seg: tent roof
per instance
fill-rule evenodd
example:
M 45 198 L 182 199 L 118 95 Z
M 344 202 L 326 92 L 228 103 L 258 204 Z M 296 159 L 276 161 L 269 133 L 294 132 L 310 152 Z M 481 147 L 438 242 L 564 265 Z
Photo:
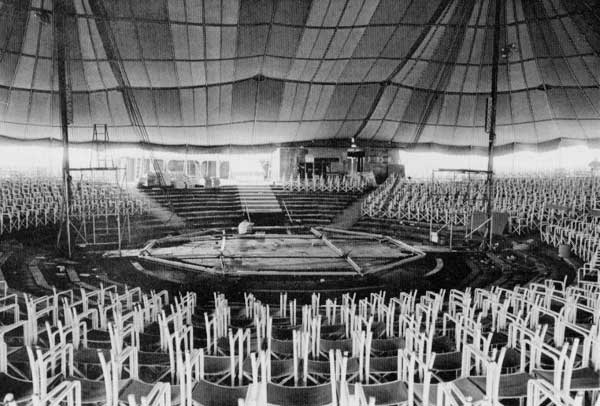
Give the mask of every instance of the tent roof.
M 132 94 L 152 143 L 167 145 L 255 145 L 273 143 L 331 142 L 356 136 L 359 141 L 424 148 L 435 146 L 444 149 L 486 149 L 488 140 L 483 128 L 485 101 L 490 89 L 495 0 L 66 0 L 73 115 L 72 142 L 91 141 L 93 124 L 109 124 L 111 142 L 140 142 L 127 113 L 124 93 Z M 515 48 L 500 62 L 497 143 L 502 149 L 522 144 L 537 146 L 554 145 L 561 140 L 600 141 L 600 8 L 597 0 L 501 0 L 504 4 L 501 16 L 501 44 Z M 56 71 L 53 57 L 52 0 L 0 0 L 0 136 L 18 139 L 60 139 Z

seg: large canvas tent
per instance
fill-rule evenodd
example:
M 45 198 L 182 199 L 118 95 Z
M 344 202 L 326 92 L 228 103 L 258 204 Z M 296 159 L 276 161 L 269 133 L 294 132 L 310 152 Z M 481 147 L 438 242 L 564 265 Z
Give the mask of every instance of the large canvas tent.
M 68 66 L 73 109 L 70 137 L 73 143 L 91 142 L 93 124 L 109 124 L 112 143 L 140 142 L 124 102 L 126 93 L 132 96 L 152 144 L 206 146 L 319 143 L 328 144 L 355 136 L 358 141 L 419 149 L 486 150 L 488 138 L 484 131 L 485 101 L 490 91 L 495 1 L 502 1 L 500 43 L 504 53 L 500 59 L 496 146 L 503 152 L 522 146 L 548 148 L 572 140 L 594 145 L 600 138 L 600 6 L 596 0 L 67 0 Z M 53 0 L 0 0 L 0 133 L 2 137 L 21 140 L 60 139 L 56 63 L 53 50 Z

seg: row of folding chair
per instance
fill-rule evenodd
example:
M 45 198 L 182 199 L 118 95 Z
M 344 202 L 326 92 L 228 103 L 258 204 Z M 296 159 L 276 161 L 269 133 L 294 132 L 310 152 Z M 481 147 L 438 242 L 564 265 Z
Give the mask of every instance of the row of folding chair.
M 600 186 L 598 179 L 588 177 L 540 177 L 498 178 L 494 184 L 493 205 L 495 211 L 508 213 L 509 217 L 509 232 L 519 234 L 539 230 L 544 242 L 557 246 L 566 242 L 586 261 L 594 251 L 597 239 L 598 219 L 593 213 L 587 215 L 589 207 L 595 207 L 597 186 Z M 484 181 L 455 182 L 443 181 L 408 181 L 391 175 L 380 187 L 367 196 L 363 202 L 361 209 L 364 216 L 411 222 L 418 222 L 468 227 L 474 212 L 486 210 L 486 185 Z
M 19 177 L 0 179 L 0 235 L 53 224 L 60 222 L 64 212 L 63 203 L 64 199 L 62 181 L 58 178 L 36 178 Z M 114 185 L 103 183 L 91 183 L 83 181 L 73 182 L 71 210 L 73 216 L 82 219 L 88 219 L 94 216 L 133 215 L 142 215 L 148 208 L 147 202 L 131 192 Z
M 299 175 L 295 176 L 291 175 L 289 179 L 283 182 L 283 186 L 284 190 L 302 192 L 318 192 L 341 193 L 364 193 L 370 186 L 365 178 L 361 177 L 355 177 L 335 175 L 321 176 L 313 176 L 311 180 L 306 176 L 302 177 Z

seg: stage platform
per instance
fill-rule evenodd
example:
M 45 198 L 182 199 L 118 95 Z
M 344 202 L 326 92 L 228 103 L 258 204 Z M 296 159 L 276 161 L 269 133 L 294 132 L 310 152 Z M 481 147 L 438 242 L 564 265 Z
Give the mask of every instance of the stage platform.
M 388 236 L 329 228 L 311 228 L 304 233 L 288 234 L 260 232 L 248 235 L 239 235 L 223 231 L 204 235 L 194 235 L 171 237 L 150 241 L 143 249 L 107 252 L 106 257 L 117 256 L 128 257 L 169 268 L 184 271 L 237 276 L 268 275 L 320 277 L 333 276 L 356 276 L 373 274 L 394 269 L 425 256 L 423 251 Z

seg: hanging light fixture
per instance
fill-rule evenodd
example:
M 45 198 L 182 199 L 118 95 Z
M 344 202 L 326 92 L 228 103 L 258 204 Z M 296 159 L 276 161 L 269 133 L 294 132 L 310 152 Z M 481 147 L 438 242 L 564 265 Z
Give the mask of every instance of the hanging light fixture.
M 47 25 L 51 23 L 51 15 L 49 11 L 47 10 L 40 10 L 35 12 L 35 16 L 39 19 L 42 24 L 46 24 Z
M 514 52 L 518 49 L 517 48 L 516 44 L 512 43 L 510 43 L 500 49 L 500 57 L 504 59 L 508 59 L 512 54 Z
M 303 146 L 305 145 L 301 145 L 299 148 L 298 153 L 298 162 L 300 163 L 304 163 L 306 159 L 307 153 L 308 155 L 308 150 Z
M 353 136 L 351 140 L 351 145 L 347 150 L 347 156 L 350 158 L 356 158 L 363 157 L 365 156 L 365 152 L 363 148 L 357 146 L 357 145 Z

